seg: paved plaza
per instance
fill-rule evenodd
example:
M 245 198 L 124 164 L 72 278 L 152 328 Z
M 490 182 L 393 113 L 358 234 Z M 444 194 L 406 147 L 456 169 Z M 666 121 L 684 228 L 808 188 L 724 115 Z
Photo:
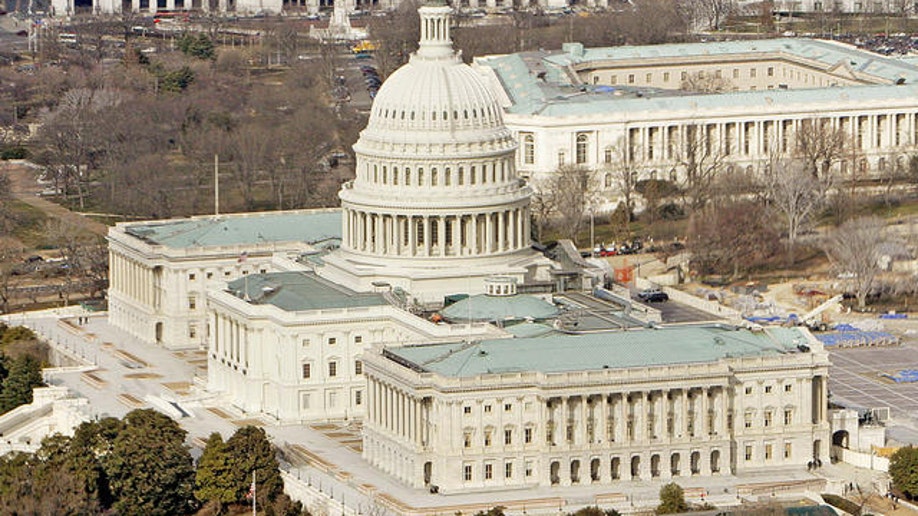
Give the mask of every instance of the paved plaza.
M 367 513 L 377 500 L 386 499 L 387 507 L 424 508 L 429 512 L 448 512 L 500 503 L 514 512 L 568 511 L 584 505 L 602 503 L 633 510 L 655 506 L 663 480 L 638 480 L 599 486 L 591 485 L 506 490 L 464 495 L 435 495 L 420 489 L 410 489 L 368 466 L 361 457 L 360 424 L 354 421 L 307 425 L 275 425 L 270 417 L 245 414 L 204 390 L 206 379 L 206 356 L 203 350 L 170 351 L 136 341 L 127 334 L 108 325 L 105 314 L 91 314 L 74 308 L 5 316 L 8 323 L 25 325 L 40 333 L 72 366 L 46 371 L 47 382 L 64 386 L 90 401 L 90 417 L 121 416 L 138 407 L 152 407 L 178 416 L 178 421 L 189 433 L 189 443 L 199 449 L 211 432 L 218 431 L 227 436 L 243 424 L 261 425 L 284 451 L 286 467 L 293 476 L 358 512 Z M 865 406 L 891 406 L 897 424 L 909 431 L 911 419 L 897 417 L 918 415 L 918 385 L 886 383 L 875 374 L 918 365 L 915 339 L 906 338 L 903 347 L 833 350 L 832 395 Z M 756 475 L 713 477 L 680 477 L 675 480 L 686 489 L 689 500 L 725 505 L 736 504 L 741 497 L 778 495 L 790 485 L 842 478 L 856 474 L 871 482 L 872 473 L 839 465 L 827 465 L 813 474 L 800 467 Z

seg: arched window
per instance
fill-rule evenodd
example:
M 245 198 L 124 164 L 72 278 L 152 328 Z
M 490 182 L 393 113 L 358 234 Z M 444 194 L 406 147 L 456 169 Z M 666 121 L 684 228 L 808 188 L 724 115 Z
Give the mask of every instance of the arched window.
M 392 179 L 393 185 L 398 185 L 399 183 L 399 174 L 398 169 L 397 167 L 393 167 Z
M 451 170 L 448 166 L 445 170 L 444 177 L 444 185 L 447 186 L 451 186 L 452 181 Z
M 613 183 L 613 177 L 611 173 L 606 173 L 604 179 L 604 187 L 607 188 L 611 188 Z
M 436 168 L 432 168 L 431 170 L 431 174 L 430 178 L 431 186 L 438 186 L 438 169 Z
M 576 153 L 575 151 L 576 164 L 587 164 L 589 143 L 589 135 L 585 133 L 579 133 L 576 137 Z
M 458 169 L 458 173 L 457 184 L 461 186 L 462 185 L 464 185 L 464 167 L 459 167 Z
M 418 171 L 418 186 L 423 186 L 424 184 L 424 172 L 423 168 L 419 168 Z
M 523 145 L 523 163 L 529 165 L 534 164 L 535 145 L 534 144 L 534 135 L 531 133 L 523 133 L 521 138 Z
M 409 168 L 406 168 L 404 174 L 404 184 L 408 186 L 412 185 L 411 184 L 411 173 Z
M 678 178 L 676 169 L 674 168 L 670 170 L 669 178 L 670 177 L 670 182 L 676 183 Z

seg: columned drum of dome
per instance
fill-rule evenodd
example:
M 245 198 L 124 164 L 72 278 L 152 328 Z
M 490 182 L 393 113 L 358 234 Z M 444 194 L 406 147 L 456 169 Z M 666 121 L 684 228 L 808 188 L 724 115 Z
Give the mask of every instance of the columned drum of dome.
M 421 6 L 421 34 L 419 48 L 407 64 L 391 75 L 384 83 L 374 101 L 369 121 L 354 147 L 357 159 L 356 178 L 342 187 L 342 250 L 349 255 L 419 263 L 491 257 L 526 250 L 530 247 L 529 206 L 531 189 L 517 176 L 514 163 L 516 144 L 503 122 L 501 108 L 475 71 L 463 63 L 452 47 L 450 36 L 451 9 L 446 6 Z

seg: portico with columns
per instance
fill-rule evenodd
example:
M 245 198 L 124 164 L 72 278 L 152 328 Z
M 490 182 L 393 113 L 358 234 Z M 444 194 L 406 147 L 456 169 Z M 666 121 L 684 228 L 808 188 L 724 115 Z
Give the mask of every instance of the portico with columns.
M 499 345 L 522 351 L 527 345 L 511 341 L 422 346 L 413 349 L 376 347 L 364 353 L 369 398 L 364 429 L 364 457 L 368 462 L 413 487 L 434 487 L 444 493 L 514 487 L 600 485 L 633 480 L 677 480 L 682 477 L 729 475 L 803 465 L 815 458 L 826 459 L 828 430 L 826 384 L 827 356 L 819 344 L 807 353 L 788 352 L 774 357 L 763 346 L 764 354 L 739 358 L 725 355 L 702 363 L 680 364 L 679 352 L 672 352 L 671 363 L 621 368 L 600 365 L 602 353 L 591 348 L 576 348 L 591 369 L 550 372 L 576 344 L 574 336 L 548 338 L 543 355 L 532 349 L 523 369 L 514 364 L 507 372 L 501 369 Z M 614 332 L 596 338 L 598 348 L 620 349 L 629 338 L 628 332 Z M 664 329 L 647 337 L 680 346 L 679 336 Z M 735 337 L 745 345 L 746 331 L 742 335 L 725 333 L 723 339 Z M 474 374 L 476 360 L 481 362 L 482 373 Z M 641 347 L 653 348 L 664 344 L 648 342 Z M 695 330 L 682 329 L 690 339 Z

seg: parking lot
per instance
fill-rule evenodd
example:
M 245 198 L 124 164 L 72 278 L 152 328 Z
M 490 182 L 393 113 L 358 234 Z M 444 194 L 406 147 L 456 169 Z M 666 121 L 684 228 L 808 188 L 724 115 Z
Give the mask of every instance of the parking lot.
M 885 374 L 893 374 L 904 369 L 918 369 L 918 342 L 913 338 L 906 338 L 901 346 L 830 349 L 831 365 L 829 383 L 832 401 L 846 406 L 865 408 L 889 407 L 894 418 L 908 418 L 918 421 L 918 383 L 896 383 L 880 375 Z

